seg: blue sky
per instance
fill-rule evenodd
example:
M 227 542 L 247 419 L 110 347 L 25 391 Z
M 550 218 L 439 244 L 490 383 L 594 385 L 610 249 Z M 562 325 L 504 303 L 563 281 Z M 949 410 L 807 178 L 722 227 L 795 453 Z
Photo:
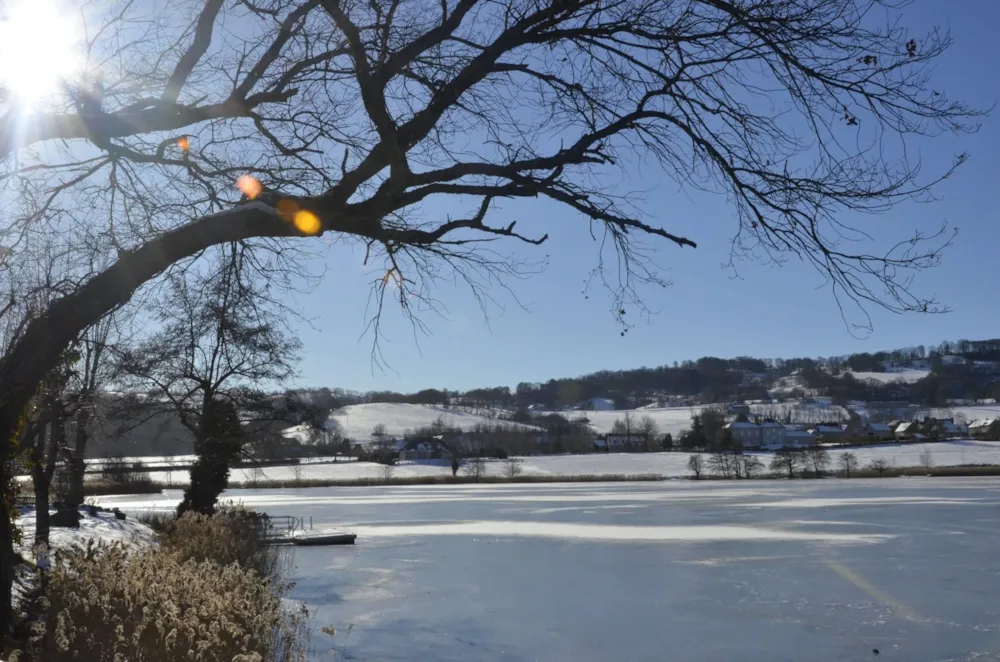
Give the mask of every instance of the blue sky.
M 903 205 L 882 216 L 858 218 L 859 225 L 904 238 L 947 221 L 961 231 L 938 269 L 920 275 L 916 288 L 934 294 L 953 311 L 937 316 L 895 315 L 871 308 L 874 331 L 861 340 L 849 332 L 823 279 L 810 267 L 792 261 L 780 267 L 741 261 L 738 278 L 723 267 L 737 222 L 725 196 L 685 192 L 668 179 L 643 177 L 656 188 L 649 192 L 647 208 L 666 229 L 693 238 L 700 246 L 694 251 L 663 242 L 654 244 L 658 263 L 669 268 L 670 288 L 644 290 L 646 305 L 657 313 L 640 319 L 624 338 L 610 312 L 611 298 L 598 287 L 584 297 L 583 284 L 598 255 L 582 218 L 549 202 L 504 203 L 493 218 L 498 222 L 519 221 L 519 228 L 544 227 L 553 237 L 538 249 L 507 242 L 500 249 L 528 259 L 549 260 L 544 273 L 508 284 L 526 310 L 506 291 L 490 290 L 498 302 L 484 315 L 469 292 L 444 284 L 433 292 L 447 308 L 445 316 L 424 315 L 429 334 L 416 334 L 394 308 L 383 319 L 382 350 L 389 367 L 381 370 L 371 362 L 372 336 L 364 335 L 370 274 L 361 266 L 362 252 L 345 246 L 331 247 L 322 284 L 296 301 L 310 323 L 295 323 L 304 346 L 299 382 L 303 385 L 410 391 L 428 387 L 462 389 L 578 375 L 597 370 L 653 366 L 707 355 L 775 357 L 836 355 L 967 338 L 1000 337 L 1000 235 L 996 199 L 1000 181 L 1000 125 L 995 111 L 977 135 L 945 136 L 920 144 L 925 167 L 945 167 L 958 152 L 970 152 L 970 161 L 936 190 L 937 203 Z M 1000 3 L 993 0 L 918 0 L 907 10 L 906 24 L 917 33 L 938 24 L 951 30 L 955 44 L 937 65 L 933 80 L 953 97 L 985 109 L 1000 99 L 1000 44 L 995 32 L 1000 20 Z M 463 210 L 428 207 L 425 216 Z

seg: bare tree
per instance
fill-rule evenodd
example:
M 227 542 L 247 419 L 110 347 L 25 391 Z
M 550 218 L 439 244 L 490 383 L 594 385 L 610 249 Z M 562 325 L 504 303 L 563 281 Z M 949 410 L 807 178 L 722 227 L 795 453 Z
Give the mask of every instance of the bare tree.
M 869 463 L 867 468 L 878 473 L 879 477 L 883 477 L 890 467 L 890 463 L 884 458 L 874 458 Z
M 523 469 L 522 465 L 524 461 L 520 458 L 512 456 L 507 458 L 503 462 L 504 475 L 509 479 L 513 479 L 522 473 Z
M 625 442 L 627 450 L 634 450 L 634 437 L 638 432 L 638 422 L 633 414 L 629 411 L 625 411 L 623 415 L 615 420 L 612 425 L 611 434 L 624 435 L 626 442 Z
M 703 458 L 701 454 L 696 453 L 689 456 L 687 465 L 693 476 L 696 480 L 700 480 L 703 472 L 704 464 Z
M 379 474 L 382 481 L 387 483 L 390 482 L 393 477 L 395 469 L 394 464 L 388 461 L 379 463 Z
M 801 452 L 792 449 L 782 448 L 775 452 L 770 463 L 770 467 L 771 471 L 786 472 L 789 479 L 794 478 L 796 470 L 802 465 L 803 460 Z
M 480 456 L 474 456 L 465 460 L 463 467 L 467 474 L 478 483 L 487 472 L 487 465 L 485 459 Z
M 804 458 L 812 469 L 816 477 L 822 476 L 831 461 L 828 451 L 818 446 L 807 449 L 804 454 Z
M 371 437 L 374 451 L 378 456 L 392 451 L 391 447 L 392 439 L 387 430 L 386 426 L 382 423 L 378 423 L 372 428 Z
M 763 462 L 755 455 L 749 454 L 740 454 L 737 459 L 742 469 L 744 478 L 751 479 L 757 474 L 763 470 L 764 466 Z
M 838 463 L 845 477 L 850 477 L 852 471 L 856 471 L 858 466 L 858 461 L 856 455 L 850 452 L 844 452 L 839 455 Z
M 710 470 L 717 475 L 725 479 L 729 479 L 734 477 L 739 478 L 741 474 L 736 455 L 729 451 L 718 451 L 712 453 L 709 457 L 707 465 Z
M 298 344 L 248 282 L 241 267 L 245 254 L 235 245 L 218 254 L 217 268 L 201 274 L 187 273 L 171 279 L 156 314 L 161 327 L 138 346 L 121 352 L 121 368 L 132 388 L 152 393 L 163 406 L 174 412 L 193 436 L 197 459 L 191 470 L 191 482 L 178 509 L 180 514 L 188 510 L 212 514 L 218 496 L 227 486 L 230 467 L 248 442 L 277 416 L 273 400 L 259 388 L 263 383 L 279 384 L 293 374 L 292 365 L 297 356 Z
M 321 235 L 362 242 L 374 270 L 372 330 L 377 334 L 383 302 L 394 297 L 406 313 L 434 305 L 430 285 L 438 278 L 458 277 L 488 302 L 490 286 L 534 267 L 503 256 L 478 242 L 509 238 L 536 245 L 547 240 L 544 223 L 530 232 L 498 216 L 498 201 L 544 197 L 579 214 L 599 249 L 594 282 L 608 284 L 620 322 L 630 304 L 641 307 L 640 286 L 664 281 L 641 241 L 644 237 L 692 248 L 696 242 L 643 212 L 632 191 L 609 189 L 603 175 L 641 160 L 658 163 L 671 181 L 722 192 L 735 202 L 732 259 L 804 260 L 825 276 L 839 305 L 851 300 L 899 311 L 938 312 L 941 304 L 911 289 L 913 273 L 937 263 L 949 232 L 895 237 L 884 247 L 845 222 L 847 216 L 888 210 L 898 201 L 919 198 L 966 157 L 925 179 L 912 159 L 914 138 L 939 131 L 966 131 L 977 112 L 948 98 L 928 77 L 928 67 L 949 44 L 942 32 L 914 38 L 895 20 L 882 29 L 868 19 L 868 0 L 710 0 L 547 3 L 403 0 L 389 4 L 286 0 L 257 4 L 163 0 L 154 12 L 135 2 L 109 14 L 84 13 L 83 70 L 56 93 L 37 102 L 27 123 L 19 89 L 2 90 L 13 106 L 0 120 L 0 156 L 11 164 L 0 178 L 0 188 L 18 201 L 4 220 L 7 238 L 30 232 L 79 236 L 65 246 L 76 271 L 64 295 L 31 320 L 0 362 L 0 429 L 10 440 L 37 386 L 83 330 L 129 299 L 139 286 L 213 245 L 240 242 L 254 248 L 275 278 L 294 270 L 293 239 Z M 414 212 L 433 198 L 454 199 L 455 210 L 441 220 Z M 10 587 L 12 550 L 0 562 L 0 585 Z M 12 240 L 7 259 L 18 259 L 18 243 Z M 0 540 L 10 540 L 10 522 L 2 524 Z M 242 201 L 231 185 L 239 176 Z M 100 259 L 78 260 L 82 250 Z
M 644 415 L 639 419 L 637 427 L 637 434 L 643 437 L 644 449 L 647 452 L 654 448 L 656 440 L 659 435 L 659 427 L 650 415 Z

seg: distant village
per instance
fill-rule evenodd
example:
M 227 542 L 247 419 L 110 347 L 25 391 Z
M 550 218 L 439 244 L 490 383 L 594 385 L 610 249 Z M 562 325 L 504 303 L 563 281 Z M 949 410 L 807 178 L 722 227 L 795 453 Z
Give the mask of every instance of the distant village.
M 810 425 L 785 422 L 753 413 L 749 403 L 728 403 L 725 408 L 726 423 L 723 428 L 728 446 L 751 449 L 776 450 L 784 448 L 804 448 L 821 444 L 837 443 L 916 442 L 968 438 L 1000 441 L 1000 418 L 986 418 L 969 422 L 956 421 L 954 417 L 942 418 L 927 416 L 913 420 L 895 419 L 884 422 L 867 422 L 855 414 L 848 422 L 831 421 Z M 595 439 L 595 450 L 606 452 L 625 452 L 649 449 L 666 450 L 664 443 L 655 444 L 641 432 L 613 432 Z M 856 408 L 884 416 L 889 412 L 912 414 L 916 407 L 906 402 L 883 402 L 871 403 L 851 402 L 847 409 Z M 824 398 L 814 404 L 825 406 L 829 404 Z M 995 400 L 989 400 L 971 404 L 995 404 Z

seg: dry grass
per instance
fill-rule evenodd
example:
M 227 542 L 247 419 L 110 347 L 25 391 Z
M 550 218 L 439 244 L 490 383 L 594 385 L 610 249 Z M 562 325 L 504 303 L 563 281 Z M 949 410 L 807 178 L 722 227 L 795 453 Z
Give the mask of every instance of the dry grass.
M 305 610 L 289 611 L 282 600 L 290 587 L 280 579 L 281 550 L 266 543 L 267 517 L 240 506 L 223 506 L 213 518 L 187 512 L 180 520 L 170 515 L 147 515 L 140 518 L 160 531 L 160 546 L 147 550 L 130 550 L 117 545 L 56 553 L 43 595 L 34 606 L 35 616 L 21 652 L 11 658 L 30 662 L 82 660 L 145 662 L 293 662 L 306 659 L 298 643 L 305 640 Z
M 305 658 L 295 644 L 304 620 L 302 613 L 290 613 L 282 606 L 282 594 L 271 582 L 236 564 L 221 566 L 213 562 L 186 559 L 178 552 L 162 548 L 129 554 L 122 546 L 65 551 L 58 554 L 49 576 L 45 596 L 40 601 L 47 618 L 33 622 L 29 646 L 10 660 L 60 662 L 74 660 L 127 660 L 131 662 L 290 662 Z
M 267 516 L 241 506 L 222 505 L 211 518 L 191 511 L 161 527 L 160 543 L 164 549 L 177 553 L 183 560 L 210 561 L 222 566 L 236 564 L 254 571 L 262 578 L 275 579 L 280 574 L 281 550 L 267 543 L 269 524 Z

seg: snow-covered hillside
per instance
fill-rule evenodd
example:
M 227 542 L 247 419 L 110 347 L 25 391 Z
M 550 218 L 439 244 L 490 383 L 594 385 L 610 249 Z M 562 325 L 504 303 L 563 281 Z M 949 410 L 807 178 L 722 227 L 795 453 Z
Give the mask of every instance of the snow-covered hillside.
M 852 376 L 859 381 L 875 381 L 883 384 L 897 382 L 914 383 L 928 376 L 931 372 L 926 369 L 896 369 L 884 372 L 851 372 Z
M 387 433 L 392 436 L 401 436 L 409 431 L 430 427 L 440 418 L 446 426 L 466 430 L 470 430 L 479 425 L 514 425 L 527 429 L 537 429 L 532 426 L 522 425 L 446 407 L 427 405 L 387 403 L 372 403 L 346 406 L 331 413 L 328 421 L 337 425 L 344 436 L 355 441 L 362 441 L 370 438 L 373 428 L 378 424 L 384 425 Z
M 628 413 L 636 420 L 645 416 L 652 418 L 657 425 L 661 434 L 669 433 L 675 437 L 684 429 L 690 428 L 692 416 L 698 413 L 704 408 L 718 405 L 706 405 L 702 406 L 665 408 L 645 407 L 635 410 L 583 411 L 561 411 L 547 412 L 560 415 L 572 421 L 584 417 L 588 420 L 590 426 L 597 434 L 605 434 L 611 431 L 615 421 Z

